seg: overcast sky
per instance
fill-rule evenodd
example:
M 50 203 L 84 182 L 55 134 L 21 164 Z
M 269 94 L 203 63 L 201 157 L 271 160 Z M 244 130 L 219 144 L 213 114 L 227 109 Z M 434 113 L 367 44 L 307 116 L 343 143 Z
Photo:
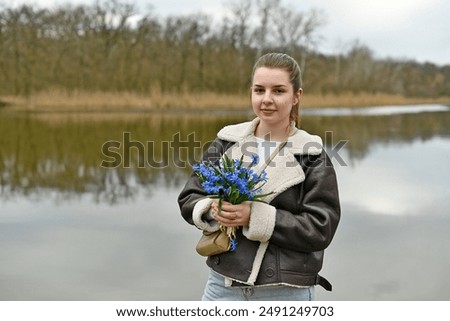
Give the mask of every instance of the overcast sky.
M 327 18 L 327 23 L 317 31 L 322 37 L 318 50 L 325 53 L 345 52 L 345 48 L 356 39 L 371 48 L 377 58 L 414 59 L 420 62 L 432 62 L 439 65 L 450 65 L 450 0 L 282 0 L 283 4 L 291 7 L 296 10 L 305 11 L 315 8 L 321 10 Z M 204 12 L 218 17 L 224 13 L 224 4 L 230 0 L 126 0 L 136 4 L 141 8 L 145 8 L 148 3 L 152 5 L 155 13 L 162 15 Z M 24 3 L 42 6 L 60 5 L 66 3 L 91 3 L 93 0 L 2 0 L 1 2 L 10 6 L 14 6 Z

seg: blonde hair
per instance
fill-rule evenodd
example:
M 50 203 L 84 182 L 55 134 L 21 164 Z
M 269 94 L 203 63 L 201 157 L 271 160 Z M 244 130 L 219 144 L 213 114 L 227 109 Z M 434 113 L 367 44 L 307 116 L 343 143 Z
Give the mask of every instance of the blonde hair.
M 263 67 L 270 68 L 283 69 L 289 72 L 290 83 L 293 85 L 293 92 L 296 93 L 302 87 L 301 72 L 300 68 L 298 64 L 293 58 L 286 54 L 280 53 L 269 53 L 260 57 L 256 62 L 253 67 L 252 75 L 251 79 L 253 84 L 253 79 L 256 69 Z M 299 101 L 294 105 L 293 105 L 291 110 L 290 117 L 290 121 L 293 121 L 298 128 L 299 122 Z

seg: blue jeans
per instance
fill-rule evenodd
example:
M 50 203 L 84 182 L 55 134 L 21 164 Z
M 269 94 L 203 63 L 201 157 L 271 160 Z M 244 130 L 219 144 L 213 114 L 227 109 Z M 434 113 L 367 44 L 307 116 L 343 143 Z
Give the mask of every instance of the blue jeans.
M 285 286 L 270 286 L 256 287 L 252 286 L 232 287 L 225 287 L 225 278 L 213 270 L 210 270 L 209 277 L 204 290 L 202 301 L 285 301 L 314 301 L 315 290 L 314 286 L 306 288 L 300 288 Z

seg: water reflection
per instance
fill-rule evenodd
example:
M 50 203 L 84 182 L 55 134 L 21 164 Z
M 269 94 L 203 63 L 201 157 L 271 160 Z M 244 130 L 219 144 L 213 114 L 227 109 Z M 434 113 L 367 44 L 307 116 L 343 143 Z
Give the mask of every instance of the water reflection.
M 164 153 L 162 141 L 171 141 L 177 132 L 183 139 L 194 133 L 202 145 L 213 139 L 218 129 L 227 124 L 252 118 L 251 116 L 173 115 L 124 114 L 119 117 L 102 115 L 14 114 L 0 113 L 0 252 L 3 259 L 0 268 L 0 300 L 198 300 L 208 273 L 204 259 L 196 255 L 193 249 L 199 236 L 197 230 L 183 222 L 178 212 L 176 197 L 190 171 L 189 167 L 176 166 L 181 161 L 194 161 L 202 151 L 189 141 L 180 153 Z M 302 125 L 305 129 L 321 135 L 330 153 L 342 139 L 349 142 L 338 152 L 348 166 L 336 165 L 339 182 L 343 216 L 336 238 L 327 252 L 323 274 L 333 282 L 334 290 L 331 294 L 318 289 L 318 299 L 326 300 L 450 300 L 450 289 L 446 276 L 450 266 L 447 245 L 450 241 L 448 203 L 450 174 L 448 170 L 450 133 L 450 111 L 385 115 L 362 115 L 342 117 L 303 114 Z M 139 168 L 138 148 L 133 149 L 131 168 L 103 168 L 99 166 L 104 158 L 100 149 L 106 140 L 122 141 L 124 132 L 130 133 L 132 141 L 155 141 L 154 158 L 169 164 L 159 168 Z
M 6 199 L 16 196 L 24 196 L 37 198 L 48 197 L 50 191 L 58 191 L 63 198 L 75 197 L 88 192 L 99 202 L 117 203 L 136 194 L 137 189 L 146 189 L 149 193 L 157 183 L 176 187 L 190 170 L 190 165 L 199 159 L 202 151 L 215 136 L 216 132 L 226 124 L 251 119 L 251 116 L 170 115 L 132 115 L 104 120 L 101 115 L 89 115 L 88 119 L 75 115 L 15 115 L 0 113 L 0 197 Z M 345 147 L 345 163 L 350 166 L 356 161 L 365 158 L 377 144 L 410 143 L 448 135 L 448 125 L 450 121 L 450 112 L 428 112 L 419 114 L 401 114 L 378 116 L 351 116 L 347 117 L 311 116 L 302 116 L 302 127 L 311 132 L 321 135 L 330 150 L 340 152 L 335 148 L 339 141 L 348 141 Z M 112 160 L 105 152 L 104 145 L 107 141 L 119 143 L 120 147 L 110 151 L 120 154 L 122 163 L 114 168 L 101 168 L 102 162 Z M 122 165 L 128 160 L 131 165 L 126 168 Z M 128 133 L 129 145 L 123 140 Z M 162 164 L 156 167 L 150 162 Z
M 81 120 L 75 116 L 58 120 L 52 114 L 48 119 L 39 115 L 18 115 L 0 114 L 0 175 L 1 197 L 5 199 L 23 195 L 38 198 L 47 197 L 50 191 L 58 190 L 64 198 L 76 197 L 89 192 L 97 201 L 114 203 L 133 196 L 138 188 L 145 188 L 151 192 L 151 188 L 162 178 L 165 185 L 177 185 L 191 167 L 186 166 L 180 167 L 177 158 L 190 163 L 202 153 L 191 143 L 181 149 L 173 148 L 168 154 L 163 151 L 164 142 L 173 143 L 175 134 L 180 133 L 181 139 L 186 139 L 189 134 L 195 133 L 195 139 L 202 143 L 213 139 L 216 130 L 233 119 L 204 116 L 188 116 L 144 115 L 137 118 L 118 117 L 112 120 L 102 121 L 101 117 L 87 121 Z M 134 142 L 145 143 L 150 141 L 155 143 L 152 151 L 152 157 L 166 166 L 156 168 L 149 166 L 139 169 L 140 157 L 147 156 L 138 153 L 138 149 L 132 147 L 129 154 L 120 149 L 121 154 L 131 158 L 129 169 L 119 166 L 113 169 L 100 167 L 103 160 L 109 160 L 102 153 L 102 147 L 105 142 L 113 141 L 122 142 L 124 133 L 130 133 L 130 139 Z
M 303 115 L 335 116 L 387 116 L 399 114 L 412 114 L 417 113 L 440 112 L 446 112 L 450 111 L 450 107 L 449 106 L 433 104 L 424 104 L 426 105 L 403 106 L 386 106 L 376 107 L 348 108 L 334 108 L 308 109 L 303 111 Z
M 21 199 L 20 203 L 14 202 L 2 202 L 0 217 L 0 250 L 2 261 L 0 268 L 0 300 L 198 300 L 207 273 L 203 258 L 194 255 L 193 242 L 198 236 L 198 231 L 181 222 L 176 203 L 177 190 L 164 188 L 155 190 L 152 197 L 139 193 L 130 200 L 111 206 L 105 203 L 93 203 L 89 195 L 56 203 L 51 199 L 42 199 L 38 202 L 28 199 Z
M 449 138 L 435 137 L 427 140 L 416 139 L 409 143 L 395 143 L 389 144 L 383 143 L 373 144 L 369 157 L 366 157 L 355 162 L 348 168 L 336 166 L 339 178 L 339 182 L 346 193 L 341 193 L 341 201 L 368 213 L 399 215 L 427 215 L 432 209 L 433 215 L 442 215 L 448 212 L 448 201 L 450 194 L 450 189 L 447 183 L 450 179 L 449 162 Z M 437 208 L 436 204 L 443 204 Z M 344 159 L 346 158 L 344 150 Z

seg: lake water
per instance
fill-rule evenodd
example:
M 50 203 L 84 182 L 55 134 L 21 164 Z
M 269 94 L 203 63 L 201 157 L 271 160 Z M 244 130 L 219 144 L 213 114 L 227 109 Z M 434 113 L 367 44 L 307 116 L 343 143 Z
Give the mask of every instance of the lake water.
M 105 114 L 9 113 L 6 108 L 0 112 L 0 300 L 199 300 L 209 270 L 194 249 L 200 233 L 181 218 L 176 201 L 178 194 L 190 172 L 190 164 L 199 158 L 201 151 L 223 125 L 251 119 L 252 115 L 200 114 L 195 115 L 135 113 Z M 302 128 L 322 136 L 337 171 L 342 207 L 342 219 L 335 238 L 326 253 L 322 274 L 333 283 L 334 289 L 331 293 L 318 288 L 316 297 L 320 300 L 450 300 L 450 282 L 447 276 L 450 269 L 450 166 L 450 110 L 447 106 L 431 105 L 346 110 L 342 109 L 304 110 L 302 120 Z M 112 168 L 119 156 L 122 165 Z

